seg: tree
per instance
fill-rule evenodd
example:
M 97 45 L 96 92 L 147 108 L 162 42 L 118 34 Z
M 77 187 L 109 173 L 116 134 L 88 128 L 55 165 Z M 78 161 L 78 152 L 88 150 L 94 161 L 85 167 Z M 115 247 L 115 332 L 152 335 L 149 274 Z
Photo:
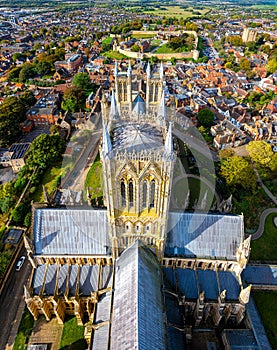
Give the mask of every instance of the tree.
M 102 43 L 102 46 L 101 51 L 103 52 L 107 52 L 111 50 L 112 49 L 112 45 L 108 43 Z
M 68 111 L 75 112 L 85 107 L 85 101 L 86 97 L 84 92 L 78 87 L 77 86 L 73 86 L 66 89 L 64 95 L 64 100 L 62 103 L 62 108 L 64 111 Z
M 11 144 L 19 135 L 21 133 L 20 124 L 25 118 L 25 114 L 26 110 L 23 104 L 17 97 L 13 96 L 8 96 L 4 101 L 0 107 L 0 146 L 6 146 Z
M 263 141 L 251 141 L 250 143 L 246 145 L 246 149 L 252 161 L 257 164 L 264 166 L 268 166 L 272 160 L 274 153 L 271 147 L 267 142 Z
M 254 172 L 253 167 L 248 163 L 246 159 L 235 155 L 221 161 L 221 175 L 225 178 L 227 185 L 232 186 L 239 185 L 245 189 L 249 189 L 254 190 L 256 186 L 256 176 Z
M 91 92 L 92 86 L 89 75 L 87 73 L 83 72 L 75 74 L 75 75 L 72 82 L 73 86 L 77 87 L 81 90 L 88 93 Z
M 252 42 L 248 42 L 246 45 L 249 50 L 250 51 L 255 52 L 256 48 L 256 42 L 254 41 L 250 41 Z
M 198 31 L 198 27 L 195 23 L 191 22 L 187 22 L 186 25 L 186 30 L 194 31 Z
M 50 62 L 46 61 L 41 61 L 37 63 L 35 68 L 38 74 L 41 75 L 45 75 L 51 73 L 51 71 L 53 67 L 53 66 Z
M 16 67 L 12 69 L 11 69 L 9 73 L 8 72 L 8 76 L 7 80 L 10 81 L 14 81 L 18 79 L 19 78 L 20 70 L 21 72 L 21 67 Z
M 272 58 L 272 59 L 268 61 L 267 67 L 267 71 L 270 73 L 274 73 L 277 69 L 277 60 L 276 58 Z
M 203 109 L 198 112 L 198 117 L 197 115 L 198 121 L 200 126 L 202 126 L 206 128 L 210 128 L 212 125 L 214 121 L 214 114 L 211 110 L 204 108 L 206 109 Z
M 18 59 L 25 58 L 26 56 L 25 54 L 17 52 L 18 53 L 14 53 L 12 56 L 12 61 L 15 63 Z
M 250 61 L 247 58 L 243 57 L 240 62 L 239 64 L 239 68 L 244 71 L 249 71 L 251 67 Z
M 46 34 L 47 30 L 45 27 L 40 28 L 40 31 L 39 32 L 41 36 L 44 36 Z
M 29 227 L 31 224 L 32 219 L 32 215 L 31 212 L 28 212 L 24 219 L 24 226 Z
M 230 69 L 234 68 L 233 67 L 233 66 L 232 62 L 229 61 L 225 63 L 225 68 Z
M 25 203 L 20 203 L 17 207 L 13 209 L 12 213 L 12 217 L 15 222 L 18 223 L 23 223 L 25 217 L 30 209 L 30 206 Z
M 34 70 L 34 66 L 31 64 L 27 62 L 23 64 L 21 70 L 19 74 L 19 82 L 24 83 L 29 79 L 33 77 L 34 77 L 35 73 Z
M 8 182 L 4 185 L 0 185 L 0 208 L 1 212 L 7 214 L 13 205 L 15 201 L 15 190 L 12 184 L 12 182 Z
M 28 90 L 27 90 L 23 92 L 20 97 L 20 100 L 24 106 L 26 110 L 32 106 L 35 105 L 36 101 L 37 101 L 32 91 Z
M 228 35 L 227 40 L 231 45 L 236 46 L 242 46 L 243 44 L 243 42 L 241 36 L 237 35 L 232 35 L 234 36 L 229 36 Z
M 219 152 L 219 157 L 220 161 L 225 160 L 235 155 L 235 153 L 233 149 L 229 148 L 221 150 Z
M 131 51 L 135 52 L 139 52 L 140 50 L 140 49 L 139 45 L 135 44 L 131 47 Z
M 55 54 L 57 56 L 58 60 L 63 60 L 65 55 L 65 49 L 61 47 L 57 48 L 56 47 Z
M 198 130 L 201 134 L 206 142 L 208 143 L 212 141 L 212 137 L 209 132 L 210 131 L 203 126 L 200 126 L 198 129 Z
M 60 136 L 56 134 L 50 135 L 45 134 L 41 134 L 32 142 L 29 150 L 27 154 L 26 164 L 29 169 L 35 169 L 37 166 L 41 169 L 45 169 L 51 164 L 58 160 L 62 153 L 64 146 L 64 142 Z

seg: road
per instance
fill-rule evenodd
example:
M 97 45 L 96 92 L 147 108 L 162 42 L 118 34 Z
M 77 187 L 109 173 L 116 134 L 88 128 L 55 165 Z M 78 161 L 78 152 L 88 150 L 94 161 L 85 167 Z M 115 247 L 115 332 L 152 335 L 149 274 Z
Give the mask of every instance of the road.
M 83 189 L 84 184 L 83 179 L 84 172 L 88 167 L 94 159 L 97 154 L 96 149 L 98 150 L 99 143 L 102 135 L 102 125 L 100 128 L 101 118 L 97 120 L 95 131 L 91 133 L 89 142 L 84 147 L 69 174 L 63 179 L 62 178 L 61 187 L 64 189 L 68 188 L 76 190 L 79 190 L 79 181 L 82 186 L 80 189 Z
M 0 322 L 1 326 L 0 343 L 0 349 L 4 350 L 8 342 L 8 341 L 12 327 L 15 322 L 20 322 L 20 319 L 16 320 L 16 316 L 20 303 L 23 299 L 23 288 L 24 284 L 26 284 L 31 272 L 32 267 L 30 263 L 27 258 L 26 259 L 20 271 L 15 271 L 15 266 L 13 267 L 9 277 L 2 292 L 0 296 Z M 23 246 L 18 256 L 26 255 L 26 251 L 24 245 Z

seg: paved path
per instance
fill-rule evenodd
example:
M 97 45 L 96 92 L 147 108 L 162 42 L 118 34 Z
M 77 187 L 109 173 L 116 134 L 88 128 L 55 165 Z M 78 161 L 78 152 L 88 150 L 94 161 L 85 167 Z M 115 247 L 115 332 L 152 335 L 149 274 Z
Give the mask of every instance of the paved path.
M 265 221 L 268 215 L 272 213 L 276 213 L 277 215 L 277 208 L 269 208 L 265 210 L 262 213 L 260 217 L 260 221 L 259 226 L 257 230 L 254 234 L 251 235 L 251 239 L 254 240 L 255 240 L 261 237 L 264 231 L 264 229 Z M 275 205 L 277 205 L 277 199 L 271 192 L 264 184 L 261 179 L 259 174 L 258 171 L 254 165 L 253 164 L 253 168 L 257 177 L 257 181 L 261 186 L 264 190 L 268 197 L 272 200 Z
M 276 213 L 277 215 L 277 208 L 269 208 L 265 210 L 261 213 L 259 226 L 257 230 L 254 234 L 251 235 L 251 239 L 254 240 L 255 240 L 261 237 L 264 231 L 264 229 L 265 221 L 268 215 L 272 213 Z M 277 232 L 276 233 L 277 235 Z
M 40 316 L 37 321 L 35 321 L 33 329 L 28 345 L 42 343 L 46 343 L 51 344 L 51 350 L 58 350 L 59 348 L 60 343 L 63 329 L 63 325 L 59 324 L 56 318 L 51 319 L 50 321 L 46 321 L 45 317 L 44 316 Z
M 75 184 L 76 184 L 79 177 L 82 177 L 82 174 L 87 165 L 90 161 L 90 157 L 95 154 L 95 149 L 98 148 L 99 143 L 102 135 L 102 127 L 99 126 L 101 119 L 99 116 L 96 123 L 96 130 L 92 132 L 90 138 L 89 142 L 85 145 L 80 154 L 74 165 L 70 171 L 61 181 L 61 188 L 65 189 L 66 188 L 70 188 Z
M 272 193 L 264 184 L 261 179 L 259 174 L 258 171 L 254 165 L 253 167 L 254 171 L 257 177 L 257 181 L 261 186 L 264 190 L 268 197 L 272 200 L 275 205 L 277 205 L 277 199 Z

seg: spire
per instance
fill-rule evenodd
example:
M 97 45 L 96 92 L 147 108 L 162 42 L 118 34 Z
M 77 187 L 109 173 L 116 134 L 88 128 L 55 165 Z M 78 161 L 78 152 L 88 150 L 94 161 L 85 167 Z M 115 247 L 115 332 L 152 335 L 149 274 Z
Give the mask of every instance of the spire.
M 132 69 L 130 61 L 129 60 L 129 64 L 127 72 L 127 76 L 130 77 L 131 77 L 132 73 Z
M 147 78 L 151 78 L 151 69 L 149 61 L 148 62 L 146 71 L 147 77 Z
M 171 156 L 173 153 L 172 130 L 172 123 L 169 123 L 169 126 L 165 142 L 164 149 L 164 155 L 167 156 Z
M 226 298 L 226 290 L 224 290 L 220 293 L 219 298 L 221 303 L 225 303 L 224 302 Z
M 250 284 L 249 286 L 241 290 L 239 297 L 240 304 L 241 303 L 245 305 L 249 302 L 250 294 L 252 285 Z
M 157 116 L 160 121 L 165 121 L 166 119 L 166 114 L 165 99 L 164 90 L 162 93 L 160 104 L 158 110 Z
M 163 63 L 161 60 L 160 69 L 160 79 L 163 79 L 164 76 Z
M 117 60 L 115 63 L 114 76 L 117 77 L 118 75 L 118 65 Z
M 104 122 L 103 125 L 103 132 L 102 147 L 102 151 L 105 158 L 112 150 L 112 146 L 109 134 L 107 128 L 106 124 Z
M 111 103 L 109 117 L 110 120 L 118 119 L 119 118 L 119 114 L 118 110 L 117 105 L 115 94 L 113 88 L 112 90 Z
M 145 102 L 142 98 L 139 93 L 138 93 L 133 103 L 132 113 L 135 115 L 142 115 L 146 113 L 146 109 Z

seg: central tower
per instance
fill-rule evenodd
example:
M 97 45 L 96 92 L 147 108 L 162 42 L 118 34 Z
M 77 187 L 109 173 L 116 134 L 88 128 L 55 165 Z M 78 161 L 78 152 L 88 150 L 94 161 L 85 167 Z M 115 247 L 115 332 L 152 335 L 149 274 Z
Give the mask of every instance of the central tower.
M 175 158 L 173 149 L 172 130 L 171 124 L 167 123 L 164 96 L 161 90 L 158 101 L 153 101 L 156 105 L 156 112 L 151 107 L 151 113 L 148 112 L 147 106 L 141 95 L 137 94 L 132 102 L 132 109 L 128 115 L 124 109 L 124 116 L 118 111 L 116 98 L 117 94 L 112 92 L 109 117 L 103 124 L 103 135 L 101 156 L 103 164 L 105 201 L 107 209 L 109 224 L 109 233 L 112 244 L 112 251 L 114 256 L 118 256 L 121 251 L 130 245 L 138 238 L 143 241 L 146 245 L 154 248 L 157 256 L 162 257 L 164 250 L 166 227 L 170 197 L 171 182 Z

